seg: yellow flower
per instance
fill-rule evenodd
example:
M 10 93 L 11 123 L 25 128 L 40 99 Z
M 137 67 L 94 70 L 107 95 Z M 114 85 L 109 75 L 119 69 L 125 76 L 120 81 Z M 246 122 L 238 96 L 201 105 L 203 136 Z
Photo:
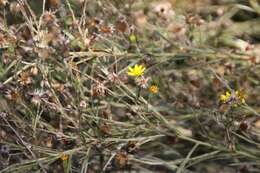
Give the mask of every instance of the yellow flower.
M 245 102 L 245 94 L 244 96 L 243 92 L 239 91 L 235 91 L 235 93 L 231 95 L 232 94 L 228 91 L 225 92 L 227 93 L 220 95 L 220 101 L 223 103 L 232 102 L 234 103 L 235 101 L 235 106 L 237 103 L 241 103 L 244 104 Z
M 151 85 L 149 89 L 149 91 L 153 94 L 157 94 L 158 93 L 158 89 L 159 90 L 157 85 Z
M 227 103 L 229 100 L 231 96 L 231 93 L 227 91 L 226 92 L 226 93 L 221 95 L 220 97 L 220 101 L 224 103 Z
M 133 34 L 132 33 L 129 37 L 129 38 L 131 42 L 131 43 L 135 43 L 137 39 L 135 35 Z
M 68 160 L 69 156 L 66 154 L 62 154 L 60 157 L 60 159 L 64 161 Z
M 236 98 L 242 103 L 245 104 L 245 96 L 243 92 L 241 91 L 235 91 Z
M 137 64 L 133 67 L 128 67 L 128 74 L 129 76 L 133 76 L 137 77 L 142 76 L 145 70 L 145 67 L 142 65 L 137 65 Z

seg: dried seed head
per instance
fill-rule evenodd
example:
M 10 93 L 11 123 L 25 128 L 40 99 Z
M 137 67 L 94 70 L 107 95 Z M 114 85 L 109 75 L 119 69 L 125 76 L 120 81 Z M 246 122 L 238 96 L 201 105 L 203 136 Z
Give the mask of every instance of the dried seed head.
M 197 15 L 189 14 L 190 15 L 186 16 L 186 23 L 191 24 L 197 25 L 198 26 L 204 24 L 205 22 L 201 17 Z
M 35 95 L 36 96 L 33 96 L 31 100 L 32 104 L 37 105 L 39 105 L 41 102 L 41 98 L 39 96 Z
M 4 112 L 0 112 L 0 117 L 6 118 L 7 116 L 8 115 Z M 6 136 L 6 132 L 5 131 L 1 131 L 0 135 L 1 137 L 5 137 Z
M 99 27 L 99 31 L 104 34 L 110 35 L 114 33 L 115 29 L 114 26 L 110 25 L 111 26 L 102 25 Z
M 220 7 L 220 9 L 219 7 L 216 11 L 216 13 L 218 16 L 222 16 L 225 12 L 225 9 Z
M 151 4 L 152 11 L 160 17 L 164 18 L 165 19 L 166 19 L 171 16 L 175 15 L 175 13 L 172 8 L 172 4 L 170 2 L 166 1 L 157 1 L 159 2 L 155 2 Z
M 33 66 L 30 71 L 33 76 L 37 76 L 38 74 L 38 68 L 35 66 Z
M 102 117 L 105 119 L 113 120 L 112 119 L 111 112 L 111 109 L 109 107 L 105 109 L 102 113 Z
M 83 99 L 80 103 L 80 107 L 84 109 L 85 109 L 87 105 L 85 101 Z
M 4 52 L 2 55 L 2 60 L 4 64 L 9 64 L 7 63 L 11 62 L 11 57 L 8 53 Z
M 239 125 L 239 129 L 242 131 L 247 131 L 249 128 L 249 124 L 246 120 L 242 120 L 244 121 L 241 121 Z
M 32 104 L 36 105 L 40 104 L 45 93 L 41 90 L 36 90 L 32 93 L 29 94 L 32 96 L 31 100 Z
M 17 15 L 20 11 L 21 13 L 21 5 L 19 3 L 15 2 L 11 2 L 9 7 L 10 11 L 13 15 Z
M 20 74 L 18 80 L 18 81 L 20 84 L 21 85 L 26 86 L 24 85 L 28 85 L 32 83 L 32 79 L 29 73 L 30 72 L 23 72 L 21 73 Z
M 144 88 L 144 89 L 148 87 L 148 82 L 150 78 L 148 76 L 147 78 L 143 76 L 139 77 L 135 79 L 136 84 L 142 88 Z
M 48 137 L 46 142 L 46 146 L 50 148 L 54 147 L 53 146 L 53 138 L 52 137 Z
M 62 84 L 58 82 L 57 83 L 56 81 L 52 83 L 52 87 L 59 92 L 61 92 L 61 93 L 65 91 L 65 87 L 64 84 Z
M 128 161 L 128 156 L 126 152 L 125 151 L 121 151 L 117 153 L 115 157 L 114 162 L 115 166 L 119 167 L 117 168 L 122 168 L 126 166 Z
M 129 141 L 127 145 L 127 148 L 126 149 L 128 153 L 133 153 L 137 150 L 138 146 L 136 141 Z
M 120 81 L 119 76 L 114 72 L 108 74 L 108 80 L 112 83 L 116 83 L 117 85 Z
M 122 33 L 126 32 L 129 27 L 127 22 L 126 22 L 125 18 L 122 18 L 118 20 L 115 25 L 116 30 L 122 32 Z
M 8 99 L 16 102 L 17 101 L 21 98 L 21 96 L 18 90 L 14 89 L 16 90 L 11 90 L 7 91 L 5 97 Z
M 89 21 L 89 26 L 98 26 L 103 23 L 103 21 L 97 18 L 95 18 Z
M 103 135 L 110 135 L 111 133 L 111 126 L 105 123 L 104 123 L 100 126 L 100 130 Z
M 89 47 L 92 41 L 92 39 L 90 38 L 84 38 L 83 41 L 85 47 Z
M 54 13 L 50 11 L 46 11 L 43 15 L 43 21 L 45 25 L 51 25 L 57 22 L 57 21 L 56 17 Z
M 92 95 L 95 96 L 104 96 L 105 94 L 106 89 L 103 83 L 99 82 L 98 82 L 92 86 Z

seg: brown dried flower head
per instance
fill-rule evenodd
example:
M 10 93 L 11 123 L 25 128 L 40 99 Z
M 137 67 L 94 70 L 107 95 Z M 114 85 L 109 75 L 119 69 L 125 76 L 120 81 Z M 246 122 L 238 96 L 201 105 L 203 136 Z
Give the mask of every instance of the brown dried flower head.
M 105 94 L 106 89 L 104 85 L 104 83 L 100 82 L 98 82 L 92 86 L 92 96 L 104 96 Z
M 114 26 L 110 25 L 111 26 L 101 25 L 99 28 L 100 32 L 104 34 L 110 35 L 114 33 L 115 29 Z
M 123 33 L 127 31 L 129 27 L 129 26 L 124 17 L 122 17 L 116 22 L 115 26 L 116 30 L 122 32 Z
M 121 151 L 117 153 L 115 157 L 115 161 L 114 159 L 115 166 L 116 166 L 120 168 L 122 168 L 126 166 L 128 161 L 128 156 L 126 152 L 125 151 Z
M 104 123 L 100 126 L 100 130 L 103 135 L 110 135 L 111 133 L 111 126 L 105 123 Z
M 6 93 L 5 97 L 8 99 L 16 102 L 20 100 L 21 96 L 18 90 L 16 89 L 14 90 L 8 90 Z
M 43 15 L 43 18 L 42 18 L 45 25 L 50 25 L 56 23 L 57 21 L 56 17 L 54 13 L 50 11 L 46 11 Z
M 24 86 L 27 85 L 31 84 L 32 83 L 32 79 L 29 73 L 30 72 L 25 71 L 27 72 L 24 72 L 20 73 L 18 80 L 19 84 Z

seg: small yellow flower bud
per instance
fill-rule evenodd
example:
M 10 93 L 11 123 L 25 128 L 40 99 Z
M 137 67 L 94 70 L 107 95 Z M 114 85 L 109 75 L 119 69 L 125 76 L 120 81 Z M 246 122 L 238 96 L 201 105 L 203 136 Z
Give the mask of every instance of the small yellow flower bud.
M 64 161 L 68 160 L 69 156 L 66 154 L 62 154 L 60 157 L 60 159 Z
M 151 85 L 149 89 L 149 91 L 153 94 L 157 94 L 159 89 L 158 90 L 158 86 L 154 85 Z
M 132 33 L 129 37 L 130 42 L 132 43 L 136 43 L 137 41 L 137 39 L 135 35 L 133 34 Z

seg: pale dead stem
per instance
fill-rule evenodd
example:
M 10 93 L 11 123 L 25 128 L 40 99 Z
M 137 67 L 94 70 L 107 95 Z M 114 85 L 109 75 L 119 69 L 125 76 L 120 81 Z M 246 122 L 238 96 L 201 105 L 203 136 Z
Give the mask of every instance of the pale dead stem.
M 84 0 L 83 10 L 82 11 L 82 15 L 80 19 L 79 25 L 81 26 L 85 26 L 86 22 L 86 9 L 88 1 L 89 0 Z M 85 37 L 86 36 L 87 32 L 87 27 L 84 33 Z
M 250 3 L 255 12 L 258 12 L 256 13 L 260 14 L 260 2 L 256 0 L 249 0 Z
M 72 18 L 73 22 L 77 25 L 78 29 L 78 30 L 80 34 L 84 41 L 85 40 L 87 39 L 88 30 L 87 26 L 86 28 L 83 33 L 83 28 L 80 28 L 84 26 L 83 24 L 85 23 L 83 22 L 86 18 L 85 15 L 85 11 L 87 4 L 87 0 L 84 1 L 83 14 L 81 19 L 80 20 L 80 21 L 77 20 L 75 16 L 74 12 L 69 1 L 70 0 L 66 0 L 66 3 L 72 16 Z
M 38 30 L 35 29 L 34 24 L 37 24 L 37 19 L 34 13 L 31 9 L 27 1 L 28 0 L 18 0 L 19 4 L 21 7 L 21 12 L 23 16 L 24 17 L 29 30 L 30 30 L 33 37 L 36 34 L 34 33 L 38 33 Z M 27 7 L 30 13 L 30 17 L 27 13 L 25 7 L 24 9 L 25 5 Z

